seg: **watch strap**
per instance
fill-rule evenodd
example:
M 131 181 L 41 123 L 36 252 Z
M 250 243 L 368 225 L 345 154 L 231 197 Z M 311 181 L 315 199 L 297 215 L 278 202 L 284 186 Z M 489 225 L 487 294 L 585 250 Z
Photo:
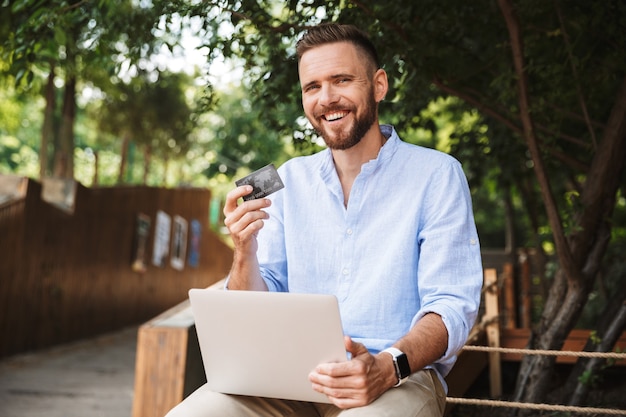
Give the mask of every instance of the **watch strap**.
M 407 355 L 395 347 L 391 347 L 382 351 L 391 354 L 398 381 L 394 387 L 397 387 L 403 384 L 407 380 L 411 373 L 410 367 L 408 361 Z

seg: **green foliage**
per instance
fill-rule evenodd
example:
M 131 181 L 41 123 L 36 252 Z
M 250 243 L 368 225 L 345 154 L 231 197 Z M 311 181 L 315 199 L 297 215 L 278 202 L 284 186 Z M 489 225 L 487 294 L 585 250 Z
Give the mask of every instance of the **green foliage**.
M 622 202 L 616 207 L 617 213 L 614 229 L 614 236 L 605 256 L 604 265 L 595 283 L 594 288 L 590 295 L 587 303 L 587 307 L 578 321 L 577 327 L 582 328 L 594 328 L 597 322 L 597 317 L 601 316 L 601 314 L 611 298 L 618 294 L 626 276 L 626 257 L 623 256 L 626 252 L 626 222 L 621 221 L 626 215 L 626 211 Z M 595 340 L 594 343 L 599 343 L 599 340 Z
M 10 136 L 0 136 L 0 173 L 18 173 L 25 176 L 36 176 L 37 170 L 38 155 L 33 148 L 19 141 L 16 137 Z
M 274 2 L 240 1 L 218 3 L 230 15 L 234 31 L 213 44 L 225 54 L 244 58 L 256 88 L 255 95 L 272 111 L 277 104 L 290 105 L 298 95 L 293 86 L 297 83 L 293 45 L 299 33 L 309 25 L 328 20 L 357 24 L 370 32 L 381 53 L 381 58 L 392 82 L 392 90 L 381 107 L 383 119 L 392 121 L 404 136 L 410 137 L 415 132 L 441 131 L 431 117 L 423 117 L 423 109 L 443 95 L 452 95 L 461 99 L 447 106 L 454 128 L 445 147 L 463 163 L 473 188 L 485 186 L 492 196 L 506 190 L 513 195 L 518 218 L 531 218 L 529 222 L 519 222 L 520 244 L 534 244 L 544 239 L 539 229 L 546 223 L 543 203 L 534 179 L 533 164 L 521 135 L 516 77 L 513 71 L 508 33 L 496 3 L 479 4 L 449 0 L 392 3 L 364 2 L 290 2 L 281 8 Z M 534 1 L 524 2 L 516 8 L 522 26 L 531 98 L 531 109 L 554 194 L 569 233 L 577 232 L 576 221 L 581 208 L 571 196 L 580 189 L 597 147 L 617 89 L 626 72 L 625 49 L 626 4 L 617 0 L 605 2 L 566 3 Z M 285 127 L 294 127 L 273 119 L 282 112 L 268 111 L 268 124 Z M 489 207 L 479 206 L 477 210 L 494 214 Z M 494 205 L 499 204 L 491 198 L 478 198 Z M 472 123 L 463 119 L 474 112 Z M 589 115 L 585 121 L 584 108 Z
M 99 122 L 100 131 L 111 133 L 120 137 L 127 135 L 138 144 L 148 147 L 162 157 L 176 157 L 184 154 L 189 147 L 188 139 L 191 129 L 192 110 L 185 96 L 185 90 L 191 83 L 186 74 L 174 74 L 167 72 L 160 72 L 156 80 L 152 81 L 146 76 L 136 77 L 128 84 L 122 82 L 111 86 L 103 101 L 96 103 L 92 114 Z
M 600 380 L 600 375 L 594 372 L 588 370 L 584 372 L 578 379 L 581 384 L 586 385 L 593 387 L 597 386 Z
M 39 145 L 38 138 L 40 131 L 41 115 L 41 102 L 25 95 L 18 95 L 11 86 L 5 86 L 5 90 L 0 90 L 0 173 L 8 173 L 29 176 L 37 176 L 38 170 L 38 153 Z
M 44 151 L 48 151 L 47 141 L 51 141 L 55 149 L 51 152 L 55 157 L 55 174 L 64 176 L 73 175 L 74 119 L 76 113 L 75 88 L 81 81 L 97 83 L 110 78 L 125 65 L 130 71 L 162 44 L 155 39 L 153 28 L 160 17 L 152 8 L 139 6 L 131 0 L 109 1 L 50 0 L 44 1 L 18 0 L 11 3 L 5 1 L 0 6 L 0 21 L 3 25 L 0 41 L 0 55 L 7 66 L 3 68 L 3 75 L 11 76 L 18 87 L 25 90 L 38 88 L 38 76 L 42 72 L 54 82 L 57 76 L 64 80 L 64 93 L 62 102 L 57 106 L 53 99 L 56 93 L 45 92 L 50 110 L 44 120 L 45 128 L 42 137 Z M 55 127 L 46 123 L 53 117 L 60 121 Z M 41 163 L 44 171 L 44 162 L 50 157 L 46 155 Z
M 226 92 L 220 96 L 213 120 L 213 131 L 211 136 L 206 142 L 206 148 L 210 149 L 208 165 L 204 172 L 208 177 L 212 177 L 219 173 L 232 176 L 241 168 L 255 169 L 272 162 L 277 162 L 281 157 L 286 139 L 265 126 L 266 109 L 257 105 L 254 101 L 250 100 L 245 92 L 241 89 Z
M 3 4 L 2 53 L 16 79 L 23 84 L 37 68 L 45 68 L 52 59 L 65 71 L 79 71 L 84 81 L 105 92 L 105 110 L 112 110 L 101 126 L 120 138 L 122 126 L 130 126 L 136 143 L 154 146 L 163 158 L 184 154 L 192 149 L 183 139 L 187 114 L 176 114 L 176 105 L 153 110 L 149 116 L 143 103 L 134 108 L 123 97 L 138 93 L 164 98 L 170 93 L 166 81 L 154 82 L 156 68 L 146 58 L 162 47 L 176 51 L 183 28 L 191 27 L 208 53 L 208 59 L 236 58 L 244 61 L 247 96 L 221 103 L 230 110 L 209 150 L 220 160 L 204 170 L 210 177 L 221 170 L 231 175 L 239 166 L 257 166 L 279 154 L 274 146 L 293 146 L 293 152 L 308 153 L 317 150 L 315 135 L 301 117 L 294 45 L 299 34 L 310 25 L 329 20 L 356 24 L 371 32 L 391 81 L 391 92 L 381 106 L 382 118 L 394 124 L 406 139 L 450 152 L 463 163 L 475 196 L 478 212 L 484 213 L 483 235 L 496 234 L 502 225 L 489 219 L 502 218 L 501 190 L 511 193 L 519 219 L 534 217 L 533 221 L 519 221 L 520 243 L 534 244 L 546 222 L 530 159 L 520 134 L 516 86 L 506 28 L 496 3 L 475 4 L 456 0 L 384 3 L 376 2 L 227 0 L 200 2 L 154 0 L 149 8 L 132 1 L 73 2 L 24 0 Z M 555 194 L 568 230 L 575 233 L 577 214 L 581 209 L 571 197 L 578 192 L 612 104 L 611 99 L 625 70 L 623 26 L 626 6 L 620 1 L 573 3 L 532 1 L 517 5 L 516 11 L 522 24 L 533 113 Z M 190 109 L 193 125 L 200 126 L 200 106 L 215 107 L 215 86 L 207 85 L 206 101 L 196 98 L 196 107 Z M 157 121 L 177 125 L 164 134 L 147 133 L 146 123 L 157 127 Z M 63 61 L 72 47 L 79 58 L 74 67 Z M 581 97 L 587 108 L 591 124 L 582 118 Z M 158 102 L 184 102 L 175 96 Z M 275 132 L 275 137 L 266 139 L 264 131 Z M 267 143 L 268 151 L 257 147 Z
M 154 9 L 138 7 L 130 0 L 117 1 L 105 0 L 100 1 L 56 0 L 37 1 L 33 0 L 18 0 L 11 2 L 4 2 L 0 5 L 3 27 L 1 49 L 3 59 L 10 64 L 10 73 L 14 75 L 17 84 L 28 86 L 33 81 L 37 67 L 49 68 L 53 64 L 73 74 L 86 74 L 94 69 L 112 73 L 122 64 L 117 58 L 122 55 L 133 62 L 145 57 L 160 44 L 155 42 L 152 29 L 154 22 L 159 16 Z M 79 57 L 75 62 L 72 57 Z

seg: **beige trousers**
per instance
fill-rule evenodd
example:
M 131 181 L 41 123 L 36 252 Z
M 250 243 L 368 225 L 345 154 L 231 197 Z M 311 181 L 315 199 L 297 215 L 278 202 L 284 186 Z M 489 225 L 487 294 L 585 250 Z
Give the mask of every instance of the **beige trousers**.
M 441 417 L 444 411 L 446 396 L 444 389 L 434 370 L 422 370 L 412 375 L 406 383 L 399 387 L 390 389 L 368 406 L 342 410 L 331 404 L 313 403 L 265 398 L 229 395 L 212 392 L 203 385 L 169 412 L 166 417 L 296 417 L 419 417 Z

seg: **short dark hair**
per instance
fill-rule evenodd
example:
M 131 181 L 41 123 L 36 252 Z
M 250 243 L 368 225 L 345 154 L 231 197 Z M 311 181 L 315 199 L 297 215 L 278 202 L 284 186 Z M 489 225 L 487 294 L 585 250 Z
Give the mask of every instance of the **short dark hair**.
M 316 47 L 331 43 L 342 42 L 348 42 L 353 44 L 358 50 L 364 54 L 374 67 L 375 70 L 381 67 L 376 49 L 366 33 L 353 25 L 348 25 L 332 23 L 324 23 L 308 29 L 296 44 L 296 52 L 299 63 L 304 53 Z

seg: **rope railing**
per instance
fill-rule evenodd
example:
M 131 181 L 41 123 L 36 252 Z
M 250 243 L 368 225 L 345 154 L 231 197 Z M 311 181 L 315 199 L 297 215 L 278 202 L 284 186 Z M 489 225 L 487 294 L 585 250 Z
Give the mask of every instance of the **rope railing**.
M 449 397 L 445 400 L 450 404 L 483 406 L 490 407 L 517 408 L 521 409 L 590 414 L 619 415 L 626 416 L 626 410 L 619 409 L 558 405 L 557 404 L 530 403 L 496 400 L 464 398 Z M 561 356 L 574 357 L 601 358 L 621 360 L 626 360 L 626 353 L 608 352 L 563 351 L 544 350 L 536 349 L 522 349 L 469 345 L 465 345 L 462 350 L 468 351 L 495 352 L 509 354 L 534 355 Z
M 626 410 L 592 407 L 569 406 L 552 404 L 513 402 L 513 401 L 490 400 L 476 399 L 472 399 L 449 397 L 445 400 L 451 404 L 484 406 L 497 407 L 514 408 L 536 410 L 590 414 L 594 414 L 617 415 L 626 416 Z
M 626 360 L 626 353 L 608 352 L 564 351 L 542 350 L 538 349 L 534 350 L 513 348 L 493 347 L 469 345 L 465 345 L 462 350 L 471 351 L 496 352 L 508 354 L 535 355 L 555 356 L 572 357 L 599 358 L 622 360 Z

